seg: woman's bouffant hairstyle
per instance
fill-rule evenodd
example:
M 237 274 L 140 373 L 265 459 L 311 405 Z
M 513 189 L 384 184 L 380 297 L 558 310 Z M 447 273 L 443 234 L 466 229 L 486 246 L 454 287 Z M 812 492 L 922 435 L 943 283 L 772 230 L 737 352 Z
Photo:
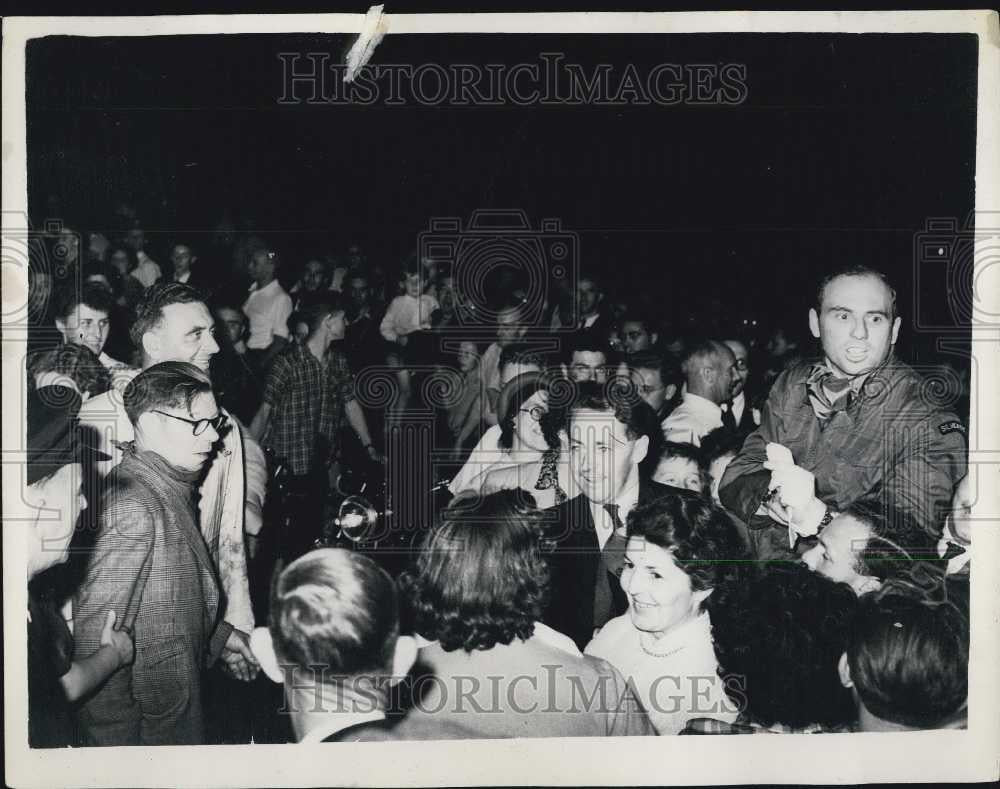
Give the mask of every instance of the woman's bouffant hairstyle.
M 486 496 L 460 496 L 442 513 L 439 523 L 428 535 L 417 558 L 415 567 L 400 578 L 401 595 L 409 604 L 413 629 L 425 638 L 438 641 L 445 652 L 460 649 L 471 652 L 530 638 L 548 603 L 549 589 L 549 570 L 539 548 L 543 517 L 528 497 L 516 491 L 503 491 Z
M 668 494 L 637 506 L 628 515 L 628 537 L 639 537 L 670 552 L 678 567 L 689 576 L 694 591 L 716 590 L 702 604 L 703 608 L 714 605 L 734 583 L 746 558 L 745 549 L 732 521 L 724 509 L 697 493 L 686 490 L 673 490 Z
M 851 693 L 839 682 L 838 662 L 847 647 L 859 599 L 848 585 L 833 581 L 797 564 L 772 564 L 730 592 L 725 605 L 713 606 L 711 615 L 713 638 L 720 671 L 732 701 L 743 704 L 743 716 L 766 727 L 778 723 L 799 730 L 815 723 L 834 729 L 850 723 L 856 715 Z

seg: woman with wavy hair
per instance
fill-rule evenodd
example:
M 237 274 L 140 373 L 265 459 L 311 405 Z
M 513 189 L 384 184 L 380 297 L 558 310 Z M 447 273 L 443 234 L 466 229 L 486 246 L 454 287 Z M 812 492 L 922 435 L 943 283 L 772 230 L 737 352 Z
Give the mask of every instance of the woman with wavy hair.
M 733 584 L 745 552 L 739 537 L 726 512 L 703 496 L 688 490 L 680 490 L 637 506 L 628 516 L 628 537 L 620 583 L 628 599 L 628 612 L 606 623 L 586 648 L 585 653 L 606 659 L 632 682 L 659 735 L 678 734 L 691 718 L 709 716 L 732 723 L 739 711 L 726 695 L 713 647 L 709 602 L 712 596 L 722 597 Z
M 428 729 L 445 722 L 459 726 L 470 736 L 483 738 L 651 734 L 649 721 L 619 673 L 604 661 L 581 656 L 572 640 L 540 623 L 549 595 L 549 574 L 539 546 L 543 516 L 511 490 L 482 497 L 461 495 L 443 513 L 439 524 L 428 536 L 413 570 L 401 578 L 402 599 L 408 601 L 412 630 L 423 639 L 413 685 L 414 707 L 408 715 L 407 726 L 419 728 L 423 719 Z

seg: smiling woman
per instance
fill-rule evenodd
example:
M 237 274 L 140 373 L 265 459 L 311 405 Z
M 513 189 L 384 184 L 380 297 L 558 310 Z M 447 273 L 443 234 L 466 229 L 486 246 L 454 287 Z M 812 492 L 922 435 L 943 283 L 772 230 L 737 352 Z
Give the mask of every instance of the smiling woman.
M 732 722 L 740 711 L 726 695 L 713 648 L 707 601 L 716 589 L 732 583 L 737 565 L 744 555 L 738 536 L 724 510 L 691 491 L 679 491 L 636 507 L 629 516 L 629 536 L 620 583 L 629 601 L 629 612 L 607 623 L 587 646 L 586 653 L 607 660 L 632 682 L 659 735 L 680 733 L 690 718 L 709 717 Z

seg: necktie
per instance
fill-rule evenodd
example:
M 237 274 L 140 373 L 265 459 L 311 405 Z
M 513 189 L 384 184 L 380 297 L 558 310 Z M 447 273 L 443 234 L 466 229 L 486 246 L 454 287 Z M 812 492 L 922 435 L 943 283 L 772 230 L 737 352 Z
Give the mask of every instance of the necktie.
M 602 549 L 595 588 L 594 623 L 596 627 L 601 627 L 611 618 L 613 603 L 613 585 L 622 574 L 627 538 L 624 533 L 624 525 L 619 516 L 619 504 L 605 504 L 604 508 L 614 525 L 614 530 Z
M 735 416 L 733 412 L 733 405 L 732 401 L 728 401 L 722 404 L 722 424 L 725 429 L 735 432 L 738 428 Z
M 946 551 L 942 559 L 943 562 L 948 563 L 949 561 L 957 556 L 964 554 L 966 550 L 965 548 L 952 542 L 947 542 Z

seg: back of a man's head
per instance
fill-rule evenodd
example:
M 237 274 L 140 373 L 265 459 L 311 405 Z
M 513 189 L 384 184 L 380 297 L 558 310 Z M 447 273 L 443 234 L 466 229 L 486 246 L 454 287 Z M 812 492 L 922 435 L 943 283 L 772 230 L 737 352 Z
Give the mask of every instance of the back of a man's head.
M 730 388 L 729 365 L 724 363 L 733 353 L 718 340 L 704 338 L 696 341 L 688 346 L 682 361 L 681 367 L 689 392 L 705 397 L 716 403 L 725 400 Z
M 853 688 L 862 707 L 861 716 L 862 730 L 874 730 L 888 726 L 922 729 L 950 726 L 962 714 L 968 695 L 969 624 L 968 611 L 968 583 L 962 580 L 947 579 L 939 569 L 915 567 L 907 578 L 893 578 L 878 591 L 862 597 L 847 651 L 841 662 L 842 681 Z
M 269 627 L 276 657 L 282 667 L 313 671 L 320 667 L 326 675 L 339 678 L 365 676 L 376 677 L 391 672 L 394 652 L 399 634 L 399 608 L 396 587 L 389 575 L 368 557 L 342 549 L 321 549 L 309 552 L 286 567 L 274 583 L 271 596 Z

